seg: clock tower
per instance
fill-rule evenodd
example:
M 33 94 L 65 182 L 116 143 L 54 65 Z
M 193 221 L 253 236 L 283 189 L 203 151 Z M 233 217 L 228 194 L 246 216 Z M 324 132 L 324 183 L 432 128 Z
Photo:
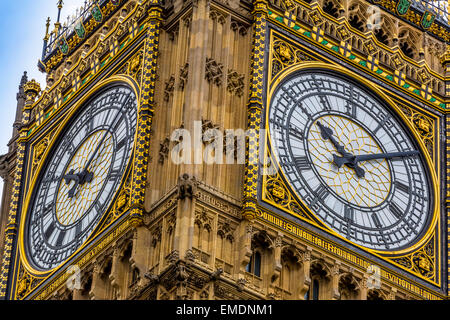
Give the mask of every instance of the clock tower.
M 448 1 L 384 0 L 187 0 L 89 0 L 64 25 L 60 21 L 64 3 L 58 1 L 58 16 L 52 28 L 49 19 L 39 69 L 48 76 L 44 85 L 24 76 L 19 90 L 16 123 L 8 154 L 0 157 L 0 172 L 5 184 L 0 215 L 0 298 L 15 300 L 103 300 L 107 299 L 164 300 L 192 299 L 217 300 L 256 299 L 303 300 L 439 300 L 449 298 L 448 250 L 450 126 L 447 110 L 450 106 L 450 33 Z

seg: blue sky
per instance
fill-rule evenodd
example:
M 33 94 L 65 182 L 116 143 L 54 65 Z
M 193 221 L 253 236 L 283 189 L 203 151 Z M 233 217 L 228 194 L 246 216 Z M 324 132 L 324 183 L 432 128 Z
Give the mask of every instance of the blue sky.
M 14 121 L 16 105 L 16 96 L 19 84 L 24 71 L 28 71 L 28 76 L 31 81 L 32 77 L 41 83 L 41 87 L 45 88 L 45 75 L 40 72 L 37 67 L 37 63 L 41 55 L 47 17 L 51 17 L 52 27 L 57 15 L 57 0 L 18 0 L 12 1 L 4 0 L 0 0 L 0 11 L 2 14 L 0 21 L 0 37 L 2 41 L 0 45 L 0 69 L 1 73 L 0 82 L 0 96 L 1 100 L 0 113 L 0 154 L 7 154 L 7 146 L 12 134 L 12 125 Z M 64 0 L 64 7 L 62 11 L 62 21 L 65 21 L 67 16 L 73 14 L 77 6 L 81 6 L 85 0 Z M 0 182 L 0 194 L 2 189 Z

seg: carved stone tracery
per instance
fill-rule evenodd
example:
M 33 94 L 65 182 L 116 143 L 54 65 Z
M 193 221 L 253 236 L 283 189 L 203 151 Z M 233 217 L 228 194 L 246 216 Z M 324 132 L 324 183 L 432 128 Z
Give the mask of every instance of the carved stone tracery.
M 205 76 L 208 81 L 208 82 L 213 83 L 218 86 L 221 86 L 223 81 L 223 64 L 219 63 L 215 60 L 211 58 L 207 58 L 206 61 L 206 65 Z

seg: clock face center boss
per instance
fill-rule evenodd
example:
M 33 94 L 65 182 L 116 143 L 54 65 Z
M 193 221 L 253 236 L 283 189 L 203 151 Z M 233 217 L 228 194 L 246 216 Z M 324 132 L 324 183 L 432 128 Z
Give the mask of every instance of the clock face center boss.
M 40 270 L 51 270 L 66 260 L 82 246 L 93 232 L 110 206 L 121 185 L 122 179 L 126 172 L 133 149 L 137 115 L 137 99 L 134 91 L 125 86 L 115 85 L 97 93 L 81 107 L 64 128 L 44 163 L 40 176 L 33 191 L 27 217 L 27 228 L 25 234 L 25 246 L 27 254 L 34 267 Z
M 400 123 L 388 104 L 358 84 L 343 77 L 317 71 L 298 73 L 282 81 L 273 94 L 268 116 L 271 146 L 283 176 L 294 193 L 322 222 L 343 237 L 359 245 L 376 250 L 399 250 L 411 245 L 419 239 L 430 222 L 433 198 L 427 165 L 411 135 Z

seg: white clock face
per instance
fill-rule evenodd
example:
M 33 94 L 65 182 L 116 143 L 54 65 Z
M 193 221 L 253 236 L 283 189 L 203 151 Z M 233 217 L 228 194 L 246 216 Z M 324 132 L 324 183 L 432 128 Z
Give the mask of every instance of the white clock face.
M 372 94 L 343 78 L 319 72 L 298 74 L 283 82 L 275 91 L 269 110 L 269 126 L 272 148 L 285 177 L 303 203 L 328 226 L 354 243 L 376 250 L 398 250 L 411 244 L 421 235 L 428 224 L 433 200 L 424 158 L 419 152 L 413 141 L 384 103 L 375 98 Z
M 137 114 L 137 100 L 133 91 L 127 87 L 115 86 L 99 94 L 83 107 L 81 111 L 65 129 L 61 137 L 47 159 L 39 181 L 33 192 L 31 205 L 28 212 L 27 229 L 25 236 L 27 253 L 36 269 L 49 270 L 59 265 L 72 255 L 87 239 L 92 233 L 111 203 L 120 186 L 122 178 L 126 170 L 133 148 Z

